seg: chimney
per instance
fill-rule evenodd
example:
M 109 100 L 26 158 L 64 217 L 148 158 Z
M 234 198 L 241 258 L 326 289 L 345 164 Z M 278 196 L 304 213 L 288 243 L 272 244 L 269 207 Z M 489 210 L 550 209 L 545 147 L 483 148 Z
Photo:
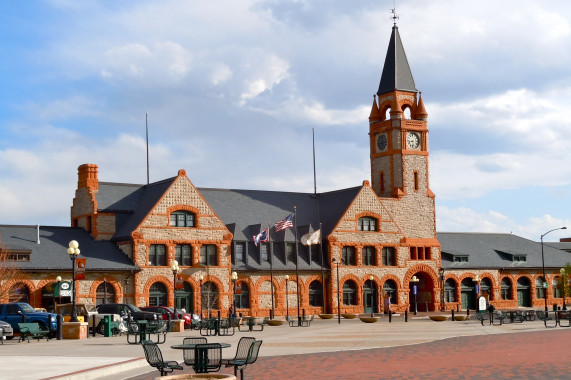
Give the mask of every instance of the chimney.
M 94 190 L 98 190 L 98 169 L 97 165 L 93 164 L 83 164 L 78 167 L 78 188 L 86 188 Z

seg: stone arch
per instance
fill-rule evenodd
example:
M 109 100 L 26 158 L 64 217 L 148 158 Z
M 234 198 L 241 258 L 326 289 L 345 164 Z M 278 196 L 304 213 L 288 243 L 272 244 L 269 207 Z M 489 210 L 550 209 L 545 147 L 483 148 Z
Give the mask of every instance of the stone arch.
M 408 300 L 409 308 L 412 308 L 412 300 L 418 305 L 424 305 L 426 310 L 420 309 L 420 311 L 426 311 L 435 310 L 438 296 L 439 286 L 439 277 L 435 270 L 431 266 L 424 264 L 417 264 L 410 268 L 405 275 L 403 281 L 403 286 L 408 290 Z M 420 282 L 419 288 L 417 288 L 420 297 L 413 297 L 410 291 L 413 285 L 410 281 L 412 277 L 417 274 L 421 274 L 424 282 Z M 420 288 L 424 283 L 424 289 Z M 425 282 L 428 279 L 430 283 Z M 421 292 L 420 290 L 425 290 Z
M 113 287 L 115 294 L 116 300 L 120 300 L 123 299 L 123 289 L 119 280 L 112 276 L 100 276 L 95 279 L 92 282 L 89 293 L 89 297 L 92 301 L 93 305 L 97 304 L 96 303 L 96 293 L 98 286 L 104 282 L 102 278 L 105 278 L 107 283 Z
M 195 217 L 195 223 L 194 227 L 189 227 L 192 228 L 199 228 L 200 226 L 199 222 L 201 214 L 199 209 L 189 205 L 183 204 L 179 204 L 168 207 L 166 211 L 166 227 L 170 227 L 170 216 L 172 212 L 181 211 L 187 211 L 193 213 Z

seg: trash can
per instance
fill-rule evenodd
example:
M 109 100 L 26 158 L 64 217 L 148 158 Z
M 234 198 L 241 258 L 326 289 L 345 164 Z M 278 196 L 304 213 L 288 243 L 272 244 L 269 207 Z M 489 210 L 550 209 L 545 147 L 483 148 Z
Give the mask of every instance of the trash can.
M 111 316 L 107 315 L 103 317 L 103 326 L 104 336 L 106 337 L 110 337 L 112 336 L 111 321 Z

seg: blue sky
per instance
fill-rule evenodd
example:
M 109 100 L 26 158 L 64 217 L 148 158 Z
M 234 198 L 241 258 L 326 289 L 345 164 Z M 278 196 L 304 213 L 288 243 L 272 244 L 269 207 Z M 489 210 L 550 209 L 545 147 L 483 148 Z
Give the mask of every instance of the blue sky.
M 370 176 L 367 117 L 378 85 L 391 31 L 393 1 L 350 1 L 339 0 L 97 1 L 52 0 L 20 2 L 0 1 L 0 76 L 0 224 L 69 225 L 69 212 L 77 181 L 77 167 L 84 163 L 98 164 L 100 181 L 146 184 L 145 113 L 149 113 L 151 182 L 174 176 L 183 168 L 197 187 L 276 190 L 313 192 L 312 132 L 314 128 L 318 192 L 358 186 Z M 438 231 L 509 232 L 535 240 L 552 228 L 571 225 L 571 3 L 567 1 L 412 1 L 397 1 L 397 23 L 417 87 L 422 93 L 429 116 L 431 188 L 436 195 Z M 556 231 L 546 236 L 547 241 L 571 236 L 571 232 Z

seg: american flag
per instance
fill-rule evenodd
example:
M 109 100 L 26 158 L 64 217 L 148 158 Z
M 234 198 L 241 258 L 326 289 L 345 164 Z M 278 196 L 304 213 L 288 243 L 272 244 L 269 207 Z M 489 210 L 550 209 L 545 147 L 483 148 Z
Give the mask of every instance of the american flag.
M 292 220 L 293 218 L 293 214 L 291 214 L 284 219 L 280 221 L 275 224 L 275 231 L 278 232 L 284 230 L 284 229 L 293 227 L 293 224 Z

